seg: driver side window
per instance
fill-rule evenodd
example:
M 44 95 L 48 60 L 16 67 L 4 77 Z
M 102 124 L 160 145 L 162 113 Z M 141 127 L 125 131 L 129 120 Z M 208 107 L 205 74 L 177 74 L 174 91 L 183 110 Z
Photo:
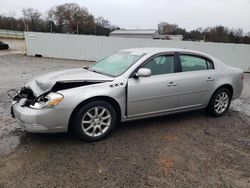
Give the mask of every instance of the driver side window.
M 154 58 L 145 65 L 144 66 L 143 68 L 147 68 L 151 70 L 151 75 L 158 75 L 165 74 L 174 73 L 174 55 L 162 55 Z

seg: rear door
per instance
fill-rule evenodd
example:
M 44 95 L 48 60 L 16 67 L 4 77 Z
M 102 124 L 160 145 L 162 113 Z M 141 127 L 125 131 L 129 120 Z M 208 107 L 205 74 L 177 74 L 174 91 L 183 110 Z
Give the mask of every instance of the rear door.
M 211 95 L 211 93 L 216 78 L 215 73 L 214 66 L 212 61 L 204 57 L 190 54 L 179 54 L 179 60 L 182 72 L 177 74 L 179 74 L 178 80 L 180 85 L 180 99 L 179 104 L 180 108 L 191 108 L 195 107 L 204 106 L 208 102 Z
M 155 114 L 175 109 L 178 107 L 179 91 L 179 86 L 176 82 L 175 67 L 175 60 L 176 58 L 174 54 L 170 54 L 166 55 L 160 55 L 155 57 L 151 59 L 139 68 L 147 68 L 151 70 L 152 75 L 149 77 L 129 78 L 128 83 L 128 87 L 127 112 L 128 118 L 136 117 L 146 115 Z

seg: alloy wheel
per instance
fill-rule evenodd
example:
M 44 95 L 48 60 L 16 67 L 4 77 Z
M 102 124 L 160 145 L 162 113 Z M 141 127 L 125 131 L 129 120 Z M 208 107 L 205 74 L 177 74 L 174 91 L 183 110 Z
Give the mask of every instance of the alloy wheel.
M 222 92 L 218 94 L 215 99 L 214 106 L 215 111 L 219 114 L 223 113 L 227 108 L 229 104 L 229 96 L 226 92 Z
M 86 135 L 90 136 L 91 137 L 95 137 L 103 135 L 109 128 L 111 124 L 111 115 L 108 109 L 100 106 L 98 106 L 90 109 L 85 113 L 82 119 L 82 129 Z

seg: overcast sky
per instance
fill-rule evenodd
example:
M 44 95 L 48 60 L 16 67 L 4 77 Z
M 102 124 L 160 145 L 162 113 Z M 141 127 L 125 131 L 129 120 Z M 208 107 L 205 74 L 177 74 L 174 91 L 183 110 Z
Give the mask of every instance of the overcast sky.
M 102 16 L 110 21 L 111 23 L 127 29 L 146 29 L 157 28 L 157 24 L 162 21 L 165 21 L 169 23 L 175 23 L 182 27 L 186 28 L 188 30 L 209 26 L 222 25 L 232 28 L 242 28 L 246 32 L 250 31 L 250 0 L 77 0 L 73 1 L 61 0 L 44 0 L 40 1 L 34 0 L 0 0 L 0 14 L 11 15 L 15 12 L 16 17 L 21 16 L 21 9 L 29 7 L 35 8 L 42 12 L 46 12 L 50 7 L 67 2 L 74 2 L 87 8 L 95 17 Z

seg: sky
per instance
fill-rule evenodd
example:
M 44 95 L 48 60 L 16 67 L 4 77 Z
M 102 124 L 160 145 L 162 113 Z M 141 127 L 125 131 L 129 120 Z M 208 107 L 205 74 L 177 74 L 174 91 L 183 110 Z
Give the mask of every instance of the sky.
M 2 14 L 19 17 L 21 16 L 23 8 L 34 8 L 44 13 L 49 10 L 52 6 L 65 3 L 74 2 L 87 8 L 95 17 L 102 16 L 113 24 L 125 29 L 157 29 L 157 24 L 163 21 L 170 23 L 174 23 L 189 31 L 200 27 L 204 28 L 210 26 L 222 25 L 231 28 L 242 28 L 246 32 L 250 32 L 250 0 L 77 0 L 73 1 L 63 0 L 44 0 L 40 1 L 36 0 L 0 0 L 0 14 Z

